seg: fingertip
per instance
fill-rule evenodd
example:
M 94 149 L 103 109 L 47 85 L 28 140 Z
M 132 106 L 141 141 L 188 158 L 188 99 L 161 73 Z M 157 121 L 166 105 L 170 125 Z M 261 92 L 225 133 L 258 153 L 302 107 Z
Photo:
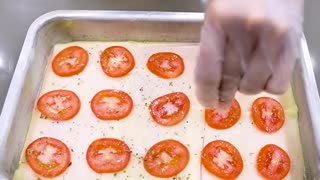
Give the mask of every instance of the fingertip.
M 231 105 L 236 93 L 238 89 L 238 85 L 240 81 L 240 78 L 236 77 L 225 78 L 227 77 L 225 75 L 224 77 L 221 86 L 221 87 L 219 90 L 219 107 L 225 109 L 229 107 Z
M 209 108 L 216 107 L 219 105 L 218 93 L 212 89 L 207 87 L 197 87 L 196 90 L 196 95 L 197 99 L 201 105 L 205 107 L 205 108 Z
M 231 107 L 234 97 L 233 98 L 226 100 L 220 100 L 217 108 L 227 110 L 225 109 L 229 109 Z
M 271 78 L 267 83 L 265 89 L 266 92 L 273 94 L 280 95 L 285 93 L 288 89 L 290 85 L 290 79 L 280 81 L 280 80 L 275 78 Z
M 284 50 L 280 55 L 271 78 L 267 82 L 265 87 L 265 91 L 274 94 L 283 94 L 287 91 L 290 86 L 290 84 L 295 65 L 296 59 L 296 51 L 294 45 L 289 42 L 287 42 L 287 43 Z

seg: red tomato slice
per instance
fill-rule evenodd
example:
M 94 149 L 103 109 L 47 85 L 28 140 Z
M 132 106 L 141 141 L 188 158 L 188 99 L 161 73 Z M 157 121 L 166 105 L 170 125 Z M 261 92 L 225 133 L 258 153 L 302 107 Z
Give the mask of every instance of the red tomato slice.
M 243 169 L 243 161 L 241 156 L 238 150 L 231 143 L 221 140 L 217 140 L 211 142 L 206 145 L 202 151 L 202 154 L 201 159 L 202 163 L 207 170 L 216 176 L 225 179 L 234 179 L 239 176 Z
M 258 128 L 263 131 L 266 132 L 270 133 L 278 131 L 283 125 L 285 120 L 284 110 L 279 102 L 269 97 L 262 97 L 255 100 L 252 106 L 252 113 L 253 121 Z
M 87 64 L 89 59 L 87 51 L 82 48 L 78 46 L 73 46 L 66 48 L 60 52 L 56 55 L 52 62 L 52 66 L 54 73 L 60 76 L 66 77 L 68 76 L 72 76 L 78 74 L 83 71 Z
M 189 161 L 189 152 L 187 148 L 182 144 L 179 142 L 175 140 L 167 139 L 169 140 L 164 140 L 157 143 L 152 146 L 147 152 L 144 158 L 144 167 L 147 172 L 152 175 L 157 177 L 164 178 L 168 178 L 174 176 L 175 176 L 181 172 L 187 165 Z
M 61 141 L 54 138 L 46 137 L 42 137 L 32 142 L 26 149 L 25 154 L 26 161 L 33 171 L 38 174 L 44 177 L 50 178 L 55 177 L 63 173 L 71 164 L 71 158 L 70 151 L 66 145 Z
M 118 90 L 108 89 L 110 90 L 103 90 L 97 93 L 93 98 L 91 102 L 91 108 L 96 117 L 102 120 L 119 120 L 124 118 L 128 116 L 132 110 L 133 104 L 133 102 L 130 96 L 126 93 L 122 91 Z
M 241 114 L 241 111 L 240 106 L 237 100 L 234 99 L 232 104 L 230 108 L 227 110 L 207 109 L 205 111 L 205 119 L 208 125 L 213 128 L 218 129 L 226 129 L 231 127 L 237 123 L 240 118 Z
M 149 110 L 152 117 L 158 124 L 165 126 L 172 126 L 179 123 L 180 122 L 186 117 L 189 111 L 190 107 L 190 103 L 189 99 L 184 93 L 180 92 L 175 92 L 173 93 L 167 94 L 156 99 L 152 101 L 149 107 Z
M 101 138 L 103 139 L 98 139 L 91 143 L 89 147 L 88 148 L 86 156 L 87 162 L 91 169 L 96 172 L 99 173 L 111 173 L 120 171 L 124 169 L 128 164 L 130 160 L 131 152 L 129 148 L 126 143 L 120 140 L 111 138 Z
M 51 119 L 60 121 L 67 120 L 71 119 L 72 118 L 79 112 L 81 103 L 78 97 L 74 92 L 67 90 L 55 90 L 48 92 L 41 96 L 38 101 L 37 103 L 37 107 L 40 112 L 45 116 Z
M 167 79 L 175 78 L 181 75 L 184 71 L 184 63 L 182 58 L 177 54 L 170 52 L 161 52 L 159 53 L 154 54 L 148 59 L 147 66 L 148 68 L 151 72 L 160 77 Z
M 102 68 L 105 73 L 106 74 L 111 77 L 119 77 L 123 76 L 127 74 L 133 69 L 135 65 L 135 61 L 133 56 L 128 49 L 125 48 L 120 46 L 113 46 L 104 50 L 100 57 L 100 63 Z
M 257 158 L 257 169 L 260 174 L 265 178 L 272 180 L 279 180 L 284 178 L 288 173 L 290 169 L 290 159 L 288 155 L 284 150 L 277 146 L 273 144 L 269 144 L 265 146 L 264 146 L 260 151 Z

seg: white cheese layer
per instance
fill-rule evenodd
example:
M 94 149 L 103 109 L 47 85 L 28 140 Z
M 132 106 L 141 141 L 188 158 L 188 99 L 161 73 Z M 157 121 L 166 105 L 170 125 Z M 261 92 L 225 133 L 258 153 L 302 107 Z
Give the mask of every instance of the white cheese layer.
M 111 179 L 123 180 L 158 179 L 148 174 L 143 167 L 143 158 L 147 149 L 159 141 L 167 139 L 174 139 L 179 141 L 187 147 L 190 153 L 190 161 L 187 167 L 178 175 L 177 179 L 201 180 L 218 179 L 206 171 L 200 164 L 200 156 L 202 148 L 210 141 L 218 139 L 226 140 L 236 146 L 241 154 L 244 161 L 244 169 L 238 179 L 261 179 L 255 169 L 255 160 L 259 149 L 267 143 L 274 143 L 287 151 L 291 159 L 291 169 L 286 179 L 302 179 L 303 173 L 303 164 L 298 131 L 297 119 L 287 118 L 283 128 L 278 132 L 270 135 L 259 131 L 252 123 L 250 116 L 250 106 L 254 99 L 260 96 L 271 96 L 268 94 L 261 94 L 254 96 L 245 96 L 237 93 L 237 97 L 242 109 L 241 119 L 235 126 L 226 130 L 215 130 L 205 124 L 203 107 L 197 101 L 194 90 L 193 73 L 198 50 L 197 44 L 159 43 L 113 42 L 73 42 L 66 44 L 59 44 L 55 46 L 49 61 L 41 91 L 39 96 L 49 91 L 57 89 L 66 89 L 74 91 L 79 97 L 81 101 L 81 108 L 78 114 L 71 120 L 57 123 L 48 119 L 41 118 L 38 110 L 34 110 L 32 119 L 25 145 L 26 146 L 36 139 L 45 136 L 57 138 L 62 141 L 70 148 L 72 164 L 66 172 L 53 179 L 82 180 Z M 89 145 L 95 140 L 104 137 L 117 138 L 125 141 L 132 151 L 132 157 L 126 169 L 118 173 L 104 174 L 98 174 L 89 168 L 86 161 L 86 152 Z M 90 101 L 96 93 L 104 89 L 118 89 L 126 92 L 132 97 L 134 105 L 133 110 L 127 118 L 119 121 L 103 121 L 96 118 L 90 109 Z M 177 125 L 170 127 L 159 126 L 151 118 L 148 108 L 151 101 L 163 95 L 175 91 L 182 91 L 189 97 L 191 104 L 189 113 L 185 120 Z M 71 77 L 61 78 L 54 74 L 51 68 L 51 61 L 54 56 L 63 49 L 73 45 L 81 46 L 89 52 L 89 63 L 82 73 Z M 114 45 L 125 46 L 133 55 L 137 65 L 127 76 L 120 78 L 110 78 L 102 71 L 99 60 L 101 52 L 106 48 Z M 185 67 L 184 73 L 178 78 L 170 80 L 160 78 L 150 72 L 146 66 L 148 58 L 154 53 L 171 51 L 178 54 L 184 59 Z M 22 154 L 20 166 L 16 173 L 15 179 L 21 179 L 30 180 L 38 177 L 25 162 L 24 154 Z M 176 112 L 175 108 L 168 104 L 166 108 L 169 114 Z M 275 95 L 270 97 L 278 99 Z M 227 154 L 222 156 L 227 159 Z

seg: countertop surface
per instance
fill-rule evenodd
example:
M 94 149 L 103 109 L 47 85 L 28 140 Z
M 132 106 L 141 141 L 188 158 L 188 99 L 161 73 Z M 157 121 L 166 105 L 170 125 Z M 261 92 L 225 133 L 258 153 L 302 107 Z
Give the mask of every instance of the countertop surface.
M 127 10 L 131 11 L 135 10 L 144 11 L 166 11 L 189 12 L 198 12 L 202 11 L 200 3 L 200 0 L 134 0 L 136 1 L 128 0 L 0 0 L 0 110 L 1 110 L 6 96 L 23 43 L 27 31 L 30 25 L 35 19 L 41 15 L 54 10 Z M 305 26 L 304 24 L 305 33 L 311 54 L 315 58 L 314 68 L 319 88 L 320 82 L 320 69 L 316 57 L 320 57 L 320 37 L 317 32 L 320 32 L 320 22 L 318 18 L 319 14 L 320 0 L 307 0 L 305 6 Z

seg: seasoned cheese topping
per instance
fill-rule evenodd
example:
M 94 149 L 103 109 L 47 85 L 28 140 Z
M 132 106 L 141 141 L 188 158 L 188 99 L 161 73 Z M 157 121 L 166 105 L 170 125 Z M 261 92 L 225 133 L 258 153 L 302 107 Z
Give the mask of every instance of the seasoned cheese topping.
M 154 144 L 165 139 L 174 139 L 179 141 L 187 147 L 190 152 L 190 159 L 185 170 L 177 175 L 176 179 L 205 180 L 214 178 L 212 175 L 199 166 L 201 150 L 206 144 L 214 140 L 220 139 L 228 141 L 237 147 L 244 161 L 244 168 L 238 180 L 261 179 L 255 168 L 256 154 L 266 143 L 273 143 L 287 150 L 292 161 L 292 168 L 287 176 L 287 180 L 291 178 L 303 179 L 303 161 L 301 153 L 297 120 L 288 118 L 287 117 L 285 127 L 278 132 L 269 136 L 261 132 L 251 124 L 251 119 L 249 110 L 254 99 L 260 96 L 269 96 L 279 100 L 279 97 L 264 93 L 254 96 L 247 96 L 238 93 L 236 97 L 241 106 L 243 115 L 237 124 L 229 130 L 218 131 L 207 126 L 204 119 L 204 108 L 199 104 L 195 95 L 195 86 L 192 73 L 194 69 L 198 51 L 198 44 L 166 43 L 109 42 L 74 42 L 67 44 L 59 44 L 55 46 L 52 57 L 66 47 L 77 45 L 88 51 L 89 61 L 84 71 L 75 76 L 65 78 L 57 77 L 49 66 L 46 70 L 44 81 L 39 94 L 43 94 L 49 91 L 57 89 L 67 89 L 75 92 L 81 100 L 81 108 L 78 115 L 71 120 L 57 123 L 43 118 L 38 111 L 34 110 L 27 138 L 25 142 L 25 147 L 35 139 L 46 136 L 57 138 L 66 144 L 70 148 L 72 165 L 64 173 L 53 180 L 75 179 L 136 180 L 140 179 L 159 180 L 146 172 L 143 166 L 143 158 L 147 150 Z M 98 174 L 91 170 L 86 161 L 86 153 L 88 146 L 95 140 L 103 137 L 120 139 L 127 143 L 132 152 L 130 161 L 124 172 Z M 187 95 L 190 100 L 190 110 L 185 120 L 173 127 L 161 127 L 151 120 L 148 105 L 156 98 L 175 91 L 181 91 Z M 134 108 L 129 117 L 120 121 L 101 121 L 91 112 L 90 103 L 95 94 L 104 89 L 117 89 L 127 92 L 132 98 Z M 100 62 L 100 53 L 110 46 L 123 46 L 130 50 L 135 58 L 136 66 L 129 75 L 119 78 L 109 78 L 103 72 Z M 146 67 L 146 63 L 149 57 L 156 52 L 167 52 L 170 51 L 177 53 L 185 60 L 185 72 L 178 78 L 167 80 L 163 80 L 151 74 Z M 14 179 L 19 180 L 37 179 L 37 176 L 26 163 L 21 163 Z M 221 151 L 212 161 L 227 170 L 232 159 L 226 152 Z M 183 103 L 178 101 L 172 103 L 167 103 L 163 108 L 168 115 L 174 114 Z M 41 162 L 48 163 L 55 150 L 49 147 L 39 157 Z M 103 98 L 101 103 L 107 104 L 104 108 L 115 107 L 119 102 L 118 98 Z M 116 69 L 122 62 L 127 60 L 123 57 L 118 56 L 113 58 L 108 62 Z M 113 148 L 99 151 L 101 158 L 111 159 L 114 154 Z M 167 154 L 159 154 L 159 162 L 163 161 L 168 162 L 176 157 L 171 157 Z M 58 98 L 53 101 L 58 109 L 63 107 L 63 98 Z M 161 65 L 167 68 L 171 67 L 169 61 Z M 221 111 L 219 115 L 226 117 L 229 113 Z M 71 64 L 76 63 L 76 59 L 72 59 L 67 62 Z M 22 155 L 21 162 L 26 162 Z M 293 138 L 296 143 L 291 143 Z M 264 116 L 270 116 L 267 112 Z M 115 112 L 117 109 L 110 110 Z M 54 108 L 53 110 L 60 111 Z
M 220 110 L 216 110 L 217 116 L 214 116 L 212 120 L 215 122 L 217 122 L 221 120 L 221 118 L 227 118 L 229 114 L 229 110 L 219 109 Z
M 231 164 L 230 164 L 233 160 L 231 156 L 229 154 L 222 150 L 219 150 L 219 151 L 216 157 L 213 158 L 213 162 L 218 165 L 222 170 L 223 168 L 225 172 L 233 171 L 232 170 L 233 168 Z
M 172 68 L 170 64 L 170 61 L 168 60 L 163 60 L 162 62 L 161 60 L 160 68 L 167 69 L 171 69 Z
M 265 121 L 266 126 L 269 127 L 270 127 L 271 124 L 274 123 L 273 114 L 272 109 L 273 109 L 272 105 L 271 105 L 268 103 L 267 102 L 265 108 L 262 109 L 262 115 L 261 115 L 262 117 Z
M 49 164 L 53 161 L 53 157 L 55 156 L 53 156 L 57 151 L 57 149 L 49 145 L 47 145 L 42 153 L 37 157 L 40 162 L 44 164 Z
M 101 102 L 104 102 L 105 103 L 105 107 L 111 109 L 117 108 L 119 103 L 121 102 L 118 98 L 114 97 L 104 97 Z
M 169 156 L 171 155 L 169 155 L 165 152 L 162 152 L 160 156 L 163 163 L 171 163 L 169 162 L 173 159 Z
M 127 60 L 125 56 L 121 55 L 117 56 L 115 56 L 111 58 L 110 59 L 109 63 L 108 64 L 111 69 L 116 69 L 120 67 L 123 62 L 127 62 Z
M 170 116 L 171 115 L 177 112 L 178 112 L 179 108 L 177 106 L 170 102 L 167 103 L 163 106 L 164 110 L 166 113 L 166 115 Z
M 270 165 L 269 164 L 268 169 L 270 169 L 272 171 L 276 171 L 277 167 L 278 169 L 279 163 L 280 163 L 282 159 L 281 156 L 281 152 L 279 150 L 275 150 L 272 155 L 272 159 Z
M 65 64 L 71 64 L 69 65 L 74 66 L 78 64 L 79 62 L 78 63 L 78 58 L 67 58 L 69 59 L 65 59 L 65 60 L 60 62 L 59 65 L 61 66 Z

